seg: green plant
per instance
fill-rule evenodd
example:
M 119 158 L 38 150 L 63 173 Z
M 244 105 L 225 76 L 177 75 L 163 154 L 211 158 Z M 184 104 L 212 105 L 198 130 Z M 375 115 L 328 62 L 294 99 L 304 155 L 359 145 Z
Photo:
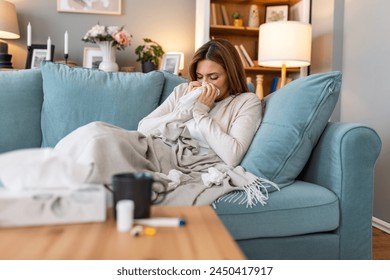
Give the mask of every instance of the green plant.
M 240 13 L 238 12 L 234 12 L 232 15 L 233 19 L 240 19 L 241 17 Z
M 162 47 L 156 42 L 148 38 L 143 38 L 143 40 L 145 44 L 143 45 L 139 45 L 135 50 L 135 52 L 138 57 L 136 61 L 139 62 L 137 61 L 145 62 L 150 61 L 156 65 L 157 67 L 159 63 L 159 59 L 163 56 L 164 52 Z

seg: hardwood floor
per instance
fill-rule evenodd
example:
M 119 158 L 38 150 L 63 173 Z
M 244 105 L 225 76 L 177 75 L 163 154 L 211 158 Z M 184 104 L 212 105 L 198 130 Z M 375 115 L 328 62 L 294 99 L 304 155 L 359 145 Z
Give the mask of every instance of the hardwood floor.
M 374 227 L 373 228 L 372 242 L 373 250 L 373 255 L 372 259 L 375 260 L 390 260 L 390 234 L 389 234 L 378 229 Z

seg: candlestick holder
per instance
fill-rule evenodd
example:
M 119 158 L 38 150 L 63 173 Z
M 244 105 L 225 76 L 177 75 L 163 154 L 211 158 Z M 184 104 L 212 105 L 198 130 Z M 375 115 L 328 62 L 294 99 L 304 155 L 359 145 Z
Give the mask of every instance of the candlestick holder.
M 65 64 L 66 66 L 68 64 L 68 60 L 69 56 L 68 54 L 64 54 Z
M 31 45 L 27 45 L 27 58 L 25 68 L 27 69 L 31 68 L 32 51 L 32 47 Z

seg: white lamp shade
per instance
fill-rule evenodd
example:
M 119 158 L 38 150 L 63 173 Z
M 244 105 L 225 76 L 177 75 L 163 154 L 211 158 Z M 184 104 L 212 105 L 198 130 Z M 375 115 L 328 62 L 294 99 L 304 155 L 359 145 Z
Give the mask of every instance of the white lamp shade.
M 259 29 L 259 38 L 258 61 L 259 65 L 267 67 L 281 67 L 284 63 L 286 67 L 302 67 L 310 65 L 311 55 L 312 28 L 310 24 L 296 21 L 279 21 L 277 22 L 270 22 L 261 25 Z
M 14 4 L 7 1 L 1 0 L 0 1 L 0 38 L 7 39 L 16 39 L 20 38 L 19 28 L 17 18 L 16 9 Z

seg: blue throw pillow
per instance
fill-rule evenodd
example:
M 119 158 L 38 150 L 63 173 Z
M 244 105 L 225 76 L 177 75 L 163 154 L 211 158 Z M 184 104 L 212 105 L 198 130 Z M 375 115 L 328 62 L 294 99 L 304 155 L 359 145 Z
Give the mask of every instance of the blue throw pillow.
M 158 106 L 164 83 L 164 75 L 157 70 L 146 74 L 142 73 L 107 72 L 77 67 L 72 68 L 65 65 L 48 62 L 43 62 L 41 66 L 44 96 L 41 121 L 43 142 L 42 147 L 53 147 L 65 136 L 79 127 L 94 121 L 103 121 L 130 130 L 137 130 L 138 122 Z
M 5 71 L 0 73 L 0 153 L 18 149 L 40 147 L 41 143 L 41 112 L 43 99 L 41 70 L 31 70 Z
M 283 187 L 293 183 L 296 178 L 304 167 L 312 151 L 330 118 L 338 99 L 341 86 L 341 73 L 337 71 L 327 73 L 315 74 L 295 80 L 279 90 L 265 97 L 265 113 L 261 124 L 241 164 L 244 168 L 258 176 L 266 178 Z

